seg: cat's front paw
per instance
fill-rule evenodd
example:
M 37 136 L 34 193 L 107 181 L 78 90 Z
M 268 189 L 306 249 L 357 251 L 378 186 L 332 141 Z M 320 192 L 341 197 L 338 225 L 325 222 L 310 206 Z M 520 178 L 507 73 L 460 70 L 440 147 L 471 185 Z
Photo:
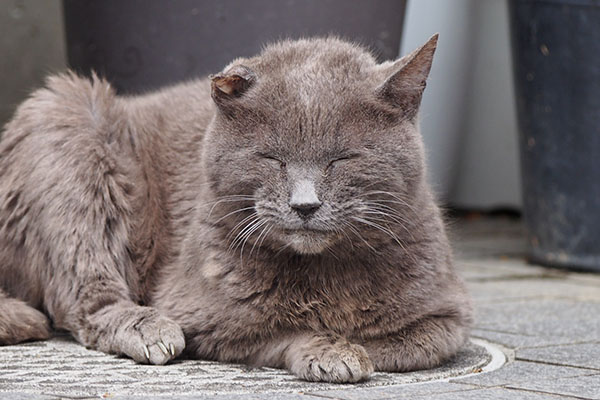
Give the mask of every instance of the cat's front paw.
M 123 353 L 140 363 L 159 365 L 164 364 L 178 356 L 185 349 L 185 340 L 182 330 L 178 324 L 171 320 L 159 314 L 156 310 L 146 307 L 138 307 L 133 314 L 133 318 L 129 318 L 129 323 L 117 330 L 114 340 L 116 346 L 120 353 Z
M 50 326 L 48 318 L 42 313 L 19 300 L 13 299 L 2 299 L 5 301 L 0 301 L 0 313 L 2 321 L 0 321 L 0 345 L 9 345 L 18 343 L 29 340 L 41 340 L 50 338 Z
M 352 383 L 367 380 L 374 371 L 373 365 L 366 351 L 362 346 L 345 342 L 347 343 L 337 343 L 330 347 L 318 349 L 304 356 L 301 363 L 296 363 L 296 368 L 292 371 L 301 378 L 311 381 L 320 381 L 336 383 Z

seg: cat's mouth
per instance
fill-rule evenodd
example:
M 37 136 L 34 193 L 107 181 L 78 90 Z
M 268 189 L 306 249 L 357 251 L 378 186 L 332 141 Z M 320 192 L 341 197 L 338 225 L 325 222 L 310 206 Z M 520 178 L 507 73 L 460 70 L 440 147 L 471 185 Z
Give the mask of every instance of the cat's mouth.
M 296 229 L 292 230 L 285 230 L 284 232 L 291 247 L 300 254 L 319 254 L 334 242 L 335 235 L 330 231 L 310 229 Z

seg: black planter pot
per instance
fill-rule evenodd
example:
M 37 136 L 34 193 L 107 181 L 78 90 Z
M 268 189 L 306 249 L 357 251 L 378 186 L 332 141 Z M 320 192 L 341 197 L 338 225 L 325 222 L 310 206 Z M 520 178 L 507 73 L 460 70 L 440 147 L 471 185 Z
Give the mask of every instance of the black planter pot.
M 63 0 L 69 65 L 75 70 L 85 73 L 94 70 L 106 77 L 122 92 L 133 93 L 147 90 L 191 78 L 218 72 L 233 59 L 240 56 L 251 56 L 259 52 L 263 44 L 279 39 L 334 34 L 370 46 L 382 59 L 394 59 L 398 54 L 406 0 L 372 0 L 368 1 L 328 0 L 248 0 L 242 1 L 186 0 L 169 1 L 163 0 Z
M 600 0 L 512 0 L 510 4 L 514 70 L 519 124 L 524 202 L 524 214 L 528 230 L 531 261 L 552 266 L 600 271 Z

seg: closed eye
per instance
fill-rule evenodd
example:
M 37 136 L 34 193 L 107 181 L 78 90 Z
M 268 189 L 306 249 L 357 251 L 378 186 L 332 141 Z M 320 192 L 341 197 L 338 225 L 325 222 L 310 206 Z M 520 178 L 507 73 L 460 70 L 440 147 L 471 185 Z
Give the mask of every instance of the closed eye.
M 338 163 L 351 160 L 359 157 L 361 155 L 357 153 L 349 153 L 351 154 L 346 154 L 333 159 L 330 161 L 327 168 L 329 169 L 331 167 L 335 164 Z
M 277 158 L 270 155 L 263 154 L 259 154 L 260 157 L 270 165 L 279 169 L 282 169 L 286 167 L 286 163 L 283 161 Z

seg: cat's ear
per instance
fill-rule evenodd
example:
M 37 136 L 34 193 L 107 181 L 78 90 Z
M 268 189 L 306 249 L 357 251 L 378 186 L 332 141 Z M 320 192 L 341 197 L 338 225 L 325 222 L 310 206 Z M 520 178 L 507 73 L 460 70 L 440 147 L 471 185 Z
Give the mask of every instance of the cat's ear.
M 396 107 L 401 109 L 405 117 L 412 119 L 416 116 L 420 105 L 422 94 L 426 86 L 426 81 L 430 71 L 435 50 L 437 46 L 438 34 L 435 34 L 421 47 L 391 64 L 385 64 L 381 65 L 383 71 L 382 75 L 386 77 L 384 83 L 377 88 L 377 96 Z
M 211 94 L 214 101 L 219 105 L 226 105 L 231 101 L 242 96 L 252 85 L 256 80 L 256 74 L 249 68 L 242 65 L 236 65 L 219 74 L 210 76 L 211 82 Z

